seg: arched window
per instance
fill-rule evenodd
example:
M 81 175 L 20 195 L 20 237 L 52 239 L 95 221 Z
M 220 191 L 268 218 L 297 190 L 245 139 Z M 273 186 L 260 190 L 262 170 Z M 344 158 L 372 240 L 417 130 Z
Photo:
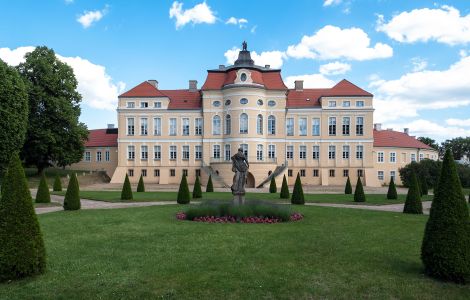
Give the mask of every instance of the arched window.
M 225 120 L 225 133 L 226 135 L 230 135 L 231 133 L 231 117 L 230 115 L 226 115 Z
M 273 135 L 276 134 L 276 123 L 275 116 L 271 115 L 268 118 L 268 133 Z
M 263 132 L 263 117 L 260 113 L 257 117 L 257 134 L 261 134 L 262 136 Z
M 213 135 L 220 135 L 221 129 L 221 120 L 220 116 L 217 115 L 213 117 L 212 128 Z
M 240 144 L 240 148 L 242 149 L 245 156 L 248 157 L 248 144 Z
M 240 132 L 241 134 L 245 134 L 248 133 L 248 115 L 246 113 L 242 113 L 240 116 Z

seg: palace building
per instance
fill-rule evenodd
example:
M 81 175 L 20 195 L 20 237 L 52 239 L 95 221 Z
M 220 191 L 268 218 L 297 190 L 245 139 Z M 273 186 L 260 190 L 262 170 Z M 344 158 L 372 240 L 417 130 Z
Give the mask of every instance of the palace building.
M 215 186 L 230 186 L 233 178 L 231 157 L 241 147 L 250 162 L 247 187 L 262 187 L 274 176 L 279 187 L 285 174 L 289 184 L 293 184 L 298 172 L 304 185 L 344 185 L 348 175 L 354 183 L 359 175 L 366 186 L 380 186 L 388 183 L 392 176 L 401 185 L 398 170 L 412 161 L 438 158 L 438 152 L 410 136 L 406 128 L 403 133 L 383 128 L 373 122 L 373 95 L 346 80 L 341 81 L 331 88 L 315 89 L 303 88 L 303 81 L 296 81 L 294 89 L 289 89 L 283 82 L 280 69 L 255 65 L 248 50 L 243 49 L 233 65 L 209 70 L 204 84 L 199 89 L 196 81 L 190 79 L 188 88 L 179 90 L 161 90 L 156 80 L 145 81 L 119 96 L 118 109 L 118 130 L 114 128 L 91 130 L 83 161 L 70 167 L 85 170 L 105 170 L 112 179 L 111 183 L 122 183 L 127 173 L 132 182 L 137 182 L 141 174 L 146 183 L 178 184 L 183 174 L 187 175 L 189 184 L 194 182 L 196 176 L 200 176 L 203 184 L 211 174 Z

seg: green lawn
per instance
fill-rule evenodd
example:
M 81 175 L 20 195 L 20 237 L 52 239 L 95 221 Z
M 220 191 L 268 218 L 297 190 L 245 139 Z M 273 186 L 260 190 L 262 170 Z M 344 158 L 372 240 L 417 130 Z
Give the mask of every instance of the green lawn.
M 399 195 L 399 200 L 387 200 L 386 195 L 380 194 L 374 194 L 366 195 L 367 203 L 357 203 L 353 202 L 353 195 L 337 194 L 305 194 L 305 198 L 306 202 L 319 203 L 327 203 L 358 204 L 379 205 L 401 203 L 405 201 L 406 195 Z M 131 202 L 120 200 L 121 191 L 81 191 L 80 194 L 81 198 L 95 200 L 113 202 Z M 156 192 L 133 193 L 134 201 L 175 201 L 177 197 L 177 192 L 164 192 L 160 191 Z M 288 202 L 288 199 L 279 199 L 279 194 L 261 193 L 246 193 L 246 200 L 263 200 L 280 202 L 278 201 Z M 203 193 L 203 197 L 201 200 L 197 199 L 197 201 L 212 200 L 232 200 L 234 196 L 229 192 L 216 192 L 212 193 Z M 422 200 L 432 200 L 432 196 L 424 196 Z M 65 191 L 60 193 L 56 193 L 54 194 L 65 195 Z
M 306 216 L 304 221 L 272 225 L 262 224 L 206 224 L 175 220 L 175 214 L 181 207 L 171 206 L 108 210 L 89 210 L 51 213 L 39 216 L 48 255 L 48 269 L 45 274 L 34 278 L 0 284 L 0 299 L 214 299 L 218 298 L 237 299 L 325 299 L 470 299 L 470 287 L 437 281 L 422 275 L 423 269 L 419 256 L 426 216 L 321 207 L 295 207 Z

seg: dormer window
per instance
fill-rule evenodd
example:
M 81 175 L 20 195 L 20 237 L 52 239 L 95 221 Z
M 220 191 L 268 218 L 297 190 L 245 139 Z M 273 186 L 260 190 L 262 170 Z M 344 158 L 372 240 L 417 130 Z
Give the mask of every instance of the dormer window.
M 362 101 L 356 101 L 356 106 L 359 107 L 364 107 L 364 101 L 360 100 Z
M 135 108 L 135 102 L 127 102 L 127 108 Z
M 336 101 L 329 101 L 328 103 L 328 107 L 336 107 Z
M 161 108 L 162 104 L 161 102 L 154 102 L 154 108 Z
M 240 80 L 243 82 L 245 82 L 247 78 L 247 77 L 246 73 L 242 73 L 240 77 Z
M 141 108 L 148 108 L 148 102 L 141 102 L 140 105 Z

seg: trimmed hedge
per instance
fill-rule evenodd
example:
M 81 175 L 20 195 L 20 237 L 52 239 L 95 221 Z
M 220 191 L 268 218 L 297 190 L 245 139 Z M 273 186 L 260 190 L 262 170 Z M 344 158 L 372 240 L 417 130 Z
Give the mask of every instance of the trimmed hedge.
M 188 204 L 190 201 L 190 194 L 188 185 L 187 180 L 185 175 L 183 175 L 181 180 L 177 197 L 177 203 L 180 204 Z
M 289 199 L 290 197 L 289 190 L 286 177 L 284 173 L 281 189 L 280 196 L 281 199 Z
M 457 173 L 455 161 L 450 150 L 447 150 L 444 157 L 441 173 L 439 179 L 439 183 L 432 204 L 429 218 L 426 225 L 421 251 L 421 256 L 425 269 L 425 273 L 430 276 L 439 279 L 452 281 L 458 283 L 470 283 L 470 235 L 469 212 Z
M 411 176 L 411 180 L 406 199 L 403 212 L 405 213 L 414 214 L 423 214 L 423 210 L 422 206 L 420 189 L 419 188 L 419 184 L 415 173 L 413 172 Z
M 343 193 L 348 194 L 352 194 L 352 188 L 349 176 L 348 175 L 345 187 L 345 192 Z
M 193 199 L 200 198 L 202 198 L 202 190 L 199 178 L 199 176 L 196 176 L 196 180 L 195 181 L 192 195 Z
M 394 177 L 391 177 L 388 189 L 387 195 L 387 199 L 392 199 L 396 200 L 398 197 L 395 183 L 394 182 Z
M 142 174 L 139 179 L 138 185 L 137 188 L 137 192 L 145 192 L 145 187 L 144 182 Z
M 276 182 L 274 177 L 274 175 L 271 179 L 269 190 L 270 193 L 277 193 L 277 187 Z
M 428 186 L 426 180 L 421 180 L 420 182 L 419 180 L 420 186 L 420 192 L 421 196 L 426 195 L 428 195 Z
M 301 181 L 300 176 L 300 175 L 298 172 L 296 179 L 292 195 L 291 202 L 292 204 L 303 205 L 305 202 L 303 190 Z
M 53 191 L 58 192 L 62 191 L 62 185 L 60 177 L 57 173 L 55 176 L 55 177 L 53 185 Z
M 79 185 L 77 177 L 75 173 L 73 173 L 70 179 L 64 199 L 64 201 L 63 206 L 64 210 L 78 210 L 81 208 L 81 204 L 79 192 Z
M 14 153 L 11 158 L 1 187 L 0 214 L 0 282 L 22 278 L 43 273 L 46 268 L 46 254 L 43 240 L 38 220 L 34 210 L 32 198 L 29 190 L 23 167 L 17 153 Z
M 213 183 L 212 184 L 212 179 L 211 175 L 210 175 L 208 180 L 206 188 L 206 192 L 214 192 Z
M 121 200 L 133 200 L 133 196 L 130 182 L 127 173 L 125 179 L 122 189 L 121 196 Z
M 41 177 L 36 196 L 35 202 L 38 203 L 50 203 L 51 201 L 49 189 L 44 172 L 42 172 Z
M 354 194 L 354 202 L 365 202 L 366 200 L 365 194 L 363 188 L 363 186 L 359 175 L 357 181 L 357 182 Z

